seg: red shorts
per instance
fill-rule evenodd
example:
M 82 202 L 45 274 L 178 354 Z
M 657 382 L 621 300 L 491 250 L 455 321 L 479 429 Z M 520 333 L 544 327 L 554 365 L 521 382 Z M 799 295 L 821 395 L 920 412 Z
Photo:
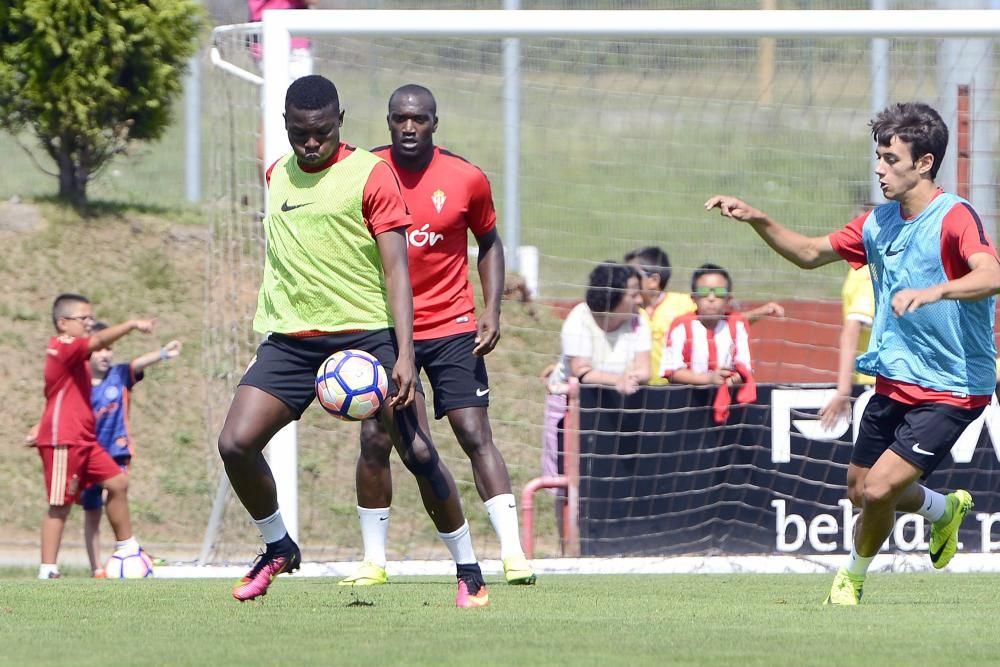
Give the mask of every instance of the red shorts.
M 113 459 L 97 442 L 84 445 L 39 445 L 37 449 L 42 460 L 49 506 L 58 506 L 70 504 L 76 501 L 81 491 L 91 484 L 101 483 L 122 473 L 121 468 Z

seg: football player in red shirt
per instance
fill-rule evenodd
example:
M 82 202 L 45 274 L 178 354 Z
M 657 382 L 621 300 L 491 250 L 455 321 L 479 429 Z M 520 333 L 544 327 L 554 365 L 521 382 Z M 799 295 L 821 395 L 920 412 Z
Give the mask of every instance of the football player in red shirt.
M 460 444 L 471 460 L 476 486 L 499 538 L 506 581 L 512 584 L 533 584 L 536 576 L 521 547 L 515 501 L 506 464 L 494 443 L 487 411 L 490 389 L 484 358 L 496 345 L 500 336 L 500 304 L 504 285 L 505 267 L 503 246 L 496 229 L 496 218 L 490 185 L 484 173 L 465 159 L 435 145 L 432 137 L 437 128 L 436 102 L 430 90 L 414 84 L 402 86 L 390 96 L 387 118 L 392 144 L 371 151 L 388 162 L 399 179 L 401 190 L 414 222 L 407 235 L 409 264 L 414 304 L 414 338 L 416 367 L 425 371 L 433 389 L 435 419 L 447 417 Z M 357 468 L 358 509 L 365 549 L 365 560 L 354 574 L 340 582 L 344 585 L 369 585 L 387 583 L 385 549 L 392 492 L 389 459 L 392 444 L 375 418 L 362 423 L 360 455 Z M 468 231 L 475 236 L 479 248 L 477 265 L 484 291 L 485 309 L 477 323 L 472 285 L 468 278 Z M 423 400 L 414 403 L 424 412 Z
M 100 483 L 107 491 L 106 513 L 116 537 L 116 555 L 136 554 L 141 549 L 132 532 L 127 497 L 128 477 L 97 441 L 94 414 L 91 404 L 91 372 L 88 360 L 93 352 L 107 347 L 133 330 L 151 334 L 155 324 L 153 319 L 130 320 L 89 335 L 95 320 L 90 301 L 80 294 L 60 294 L 53 303 L 52 316 L 57 334 L 48 341 L 44 370 L 46 407 L 33 440 L 42 459 L 49 507 L 42 523 L 40 579 L 59 578 L 57 559 L 63 530 L 72 506 L 82 490 L 93 483 Z

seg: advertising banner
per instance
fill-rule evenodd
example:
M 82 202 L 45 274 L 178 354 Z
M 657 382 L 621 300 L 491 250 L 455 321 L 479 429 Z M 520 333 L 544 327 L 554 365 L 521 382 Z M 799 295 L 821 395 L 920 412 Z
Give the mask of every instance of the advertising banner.
M 582 387 L 580 397 L 580 538 L 582 555 L 647 555 L 828 554 L 849 552 L 855 512 L 846 497 L 846 473 L 858 421 L 870 395 L 857 386 L 853 421 L 845 419 L 829 432 L 821 428 L 816 414 L 835 390 L 816 386 L 758 385 L 756 402 L 744 405 L 733 404 L 725 423 L 717 423 L 714 410 L 715 388 L 676 386 L 646 388 L 627 398 L 608 388 Z M 927 481 L 928 486 L 943 493 L 962 487 L 971 492 L 976 505 L 960 531 L 961 551 L 980 552 L 1000 551 L 1000 409 L 995 398 L 982 417 L 968 428 L 951 453 Z M 900 514 L 884 550 L 899 552 L 926 550 L 928 527 L 922 516 Z

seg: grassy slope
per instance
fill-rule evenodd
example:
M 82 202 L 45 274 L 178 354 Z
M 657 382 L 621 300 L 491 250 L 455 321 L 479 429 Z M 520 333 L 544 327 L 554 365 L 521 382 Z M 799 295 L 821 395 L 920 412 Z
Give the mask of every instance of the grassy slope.
M 0 418 L 10 436 L 4 484 L 0 484 L 0 504 L 9 508 L 1 544 L 34 544 L 44 501 L 39 461 L 33 450 L 20 447 L 20 436 L 37 420 L 42 408 L 41 368 L 45 341 L 52 332 L 48 314 L 53 296 L 60 291 L 77 291 L 91 296 L 99 317 L 112 322 L 148 313 L 159 318 L 158 331 L 151 337 L 132 333 L 115 347 L 116 360 L 125 361 L 176 336 L 186 345 L 179 361 L 154 367 L 134 393 L 132 424 L 138 450 L 133 469 L 132 507 L 139 537 L 168 555 L 193 559 L 202 538 L 219 475 L 214 433 L 204 425 L 205 404 L 225 405 L 229 394 L 208 396 L 203 351 L 205 232 L 198 219 L 186 212 L 155 213 L 112 208 L 87 219 L 53 205 L 0 205 L 0 241 L 6 250 L 0 262 L 0 278 L 6 287 L 0 295 L 0 312 L 9 324 L 0 344 L 3 377 L 8 390 Z M 557 320 L 543 310 L 510 303 L 504 312 L 505 338 L 490 360 L 495 396 L 492 411 L 496 441 L 506 456 L 517 494 L 525 482 L 538 474 L 542 387 L 535 380 L 540 359 L 555 357 Z M 360 547 L 354 514 L 353 470 L 356 453 L 356 426 L 339 424 L 314 407 L 300 424 L 300 511 L 306 545 L 314 558 L 355 558 Z M 406 471 L 396 465 L 396 505 L 391 534 L 396 556 L 447 556 L 438 544 Z M 496 558 L 495 538 L 472 482 L 470 467 L 444 423 L 435 423 L 435 437 L 460 486 L 481 554 Z M 219 556 L 248 559 L 255 539 L 241 508 L 231 502 L 225 539 L 234 543 Z M 79 511 L 67 529 L 63 561 L 80 557 Z M 551 505 L 546 494 L 539 494 L 540 536 L 552 533 Z M 33 228 L 10 231 L 18 220 L 35 220 Z
M 3 374 L 8 391 L 1 416 L 11 449 L 6 467 L 11 482 L 0 485 L 0 502 L 9 509 L 5 539 L 33 539 L 44 501 L 39 462 L 33 450 L 19 447 L 21 436 L 39 418 L 43 404 L 41 372 L 45 342 L 51 334 L 50 308 L 53 295 L 65 291 L 81 292 L 93 299 L 98 317 L 112 323 L 149 313 L 159 319 L 155 335 L 132 334 L 115 346 L 116 361 L 123 362 L 176 337 L 186 344 L 181 360 L 153 368 L 133 396 L 133 425 L 138 449 L 133 486 L 133 511 L 143 533 L 192 541 L 195 516 L 203 515 L 202 502 L 209 488 L 204 460 L 204 442 L 199 405 L 202 395 L 199 363 L 204 234 L 201 228 L 149 213 L 128 212 L 108 213 L 84 219 L 65 209 L 43 204 L 38 227 L 21 232 L 0 231 L 5 251 L 0 271 L 5 288 L 0 296 L 0 310 L 9 323 L 2 341 Z M 22 215 L 30 206 L 0 207 L 5 218 Z

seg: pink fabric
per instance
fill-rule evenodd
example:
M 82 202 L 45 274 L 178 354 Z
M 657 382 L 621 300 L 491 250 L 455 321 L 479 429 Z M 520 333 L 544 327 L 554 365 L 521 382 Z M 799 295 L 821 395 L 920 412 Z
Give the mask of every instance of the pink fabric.
M 542 457 L 541 462 L 543 476 L 553 476 L 558 475 L 557 466 L 558 435 L 559 422 L 565 415 L 567 411 L 567 399 L 566 395 L 546 394 L 544 410 L 543 429 Z
M 264 10 L 308 9 L 307 5 L 301 0 L 248 0 L 247 3 L 250 22 L 261 22 Z M 309 38 L 296 37 L 291 40 L 291 49 L 309 49 L 311 45 Z M 255 58 L 260 58 L 262 53 L 262 44 L 258 41 L 251 44 L 251 50 Z

